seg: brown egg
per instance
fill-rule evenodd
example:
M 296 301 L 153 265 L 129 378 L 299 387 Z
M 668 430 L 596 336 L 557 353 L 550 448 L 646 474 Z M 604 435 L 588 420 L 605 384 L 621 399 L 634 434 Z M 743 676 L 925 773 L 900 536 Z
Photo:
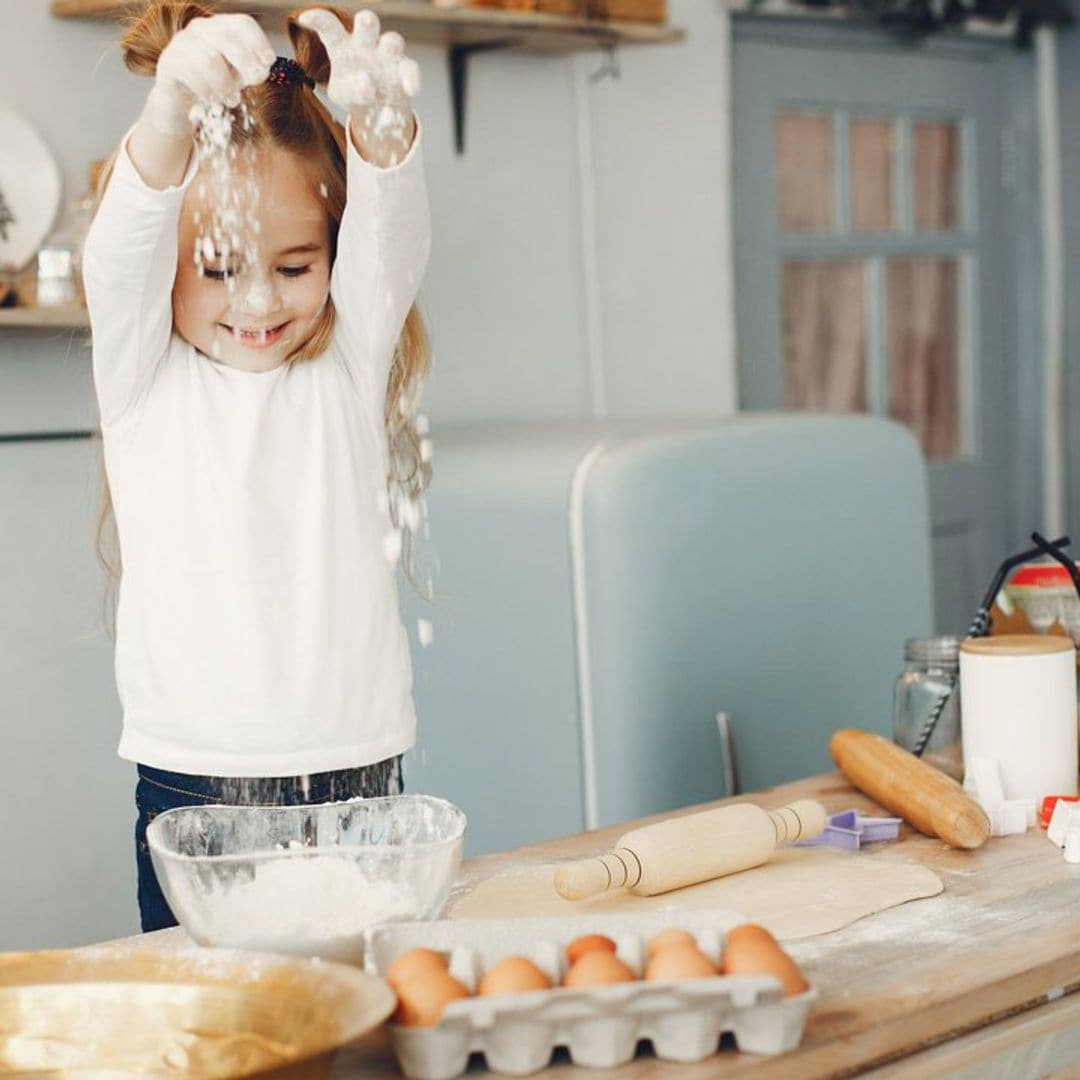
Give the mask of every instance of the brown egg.
M 406 951 L 398 955 L 390 965 L 385 974 L 385 979 L 394 988 L 410 980 L 417 974 L 433 971 L 447 972 L 448 960 L 444 954 L 427 948 L 418 947 Z
M 587 934 L 577 938 L 566 946 L 566 956 L 569 964 L 573 965 L 583 956 L 589 952 L 600 951 L 615 954 L 617 946 L 615 942 L 609 937 L 599 934 Z
M 754 924 L 743 924 L 730 930 L 725 939 L 722 969 L 725 974 L 749 974 L 774 975 L 780 980 L 785 996 L 799 994 L 808 989 L 808 984 L 796 964 L 778 944 L 772 934 L 764 927 Z
M 676 942 L 656 951 L 647 963 L 643 978 L 650 980 L 670 981 L 708 977 L 719 974 L 718 968 L 697 946 L 680 942 Z
M 631 981 L 635 980 L 634 972 L 621 960 L 611 952 L 604 950 L 594 950 L 583 955 L 571 966 L 565 977 L 563 985 L 568 988 L 584 989 L 598 986 Z
M 655 952 L 674 944 L 687 944 L 696 947 L 697 943 L 693 935 L 686 930 L 675 928 L 667 928 L 653 936 L 646 945 L 646 956 L 651 957 Z
M 550 989 L 552 985 L 550 978 L 532 961 L 520 956 L 511 956 L 503 958 L 486 971 L 479 981 L 477 993 L 480 996 Z
M 443 969 L 433 969 L 416 973 L 412 978 L 396 987 L 398 1005 L 390 1021 L 399 1024 L 413 1026 L 431 1026 L 437 1024 L 449 1002 L 470 996 L 467 988 Z

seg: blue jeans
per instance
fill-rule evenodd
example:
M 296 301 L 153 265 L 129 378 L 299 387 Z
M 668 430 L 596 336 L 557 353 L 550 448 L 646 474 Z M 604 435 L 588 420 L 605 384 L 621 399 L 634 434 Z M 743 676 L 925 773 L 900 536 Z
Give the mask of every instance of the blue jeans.
M 180 807 L 216 804 L 247 805 L 294 805 L 340 801 L 352 798 L 400 794 L 403 790 L 402 759 L 400 755 L 368 766 L 315 774 L 308 777 L 256 778 L 235 778 L 200 776 L 169 772 L 139 764 L 135 798 L 138 813 L 135 831 L 139 910 L 143 932 L 176 926 L 177 922 L 158 883 L 146 839 L 146 827 L 159 813 Z

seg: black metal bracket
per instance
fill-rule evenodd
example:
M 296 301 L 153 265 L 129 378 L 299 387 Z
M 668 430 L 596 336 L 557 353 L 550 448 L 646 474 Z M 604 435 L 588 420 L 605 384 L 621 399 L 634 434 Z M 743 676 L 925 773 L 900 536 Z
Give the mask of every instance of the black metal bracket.
M 464 153 L 465 137 L 465 116 L 468 61 L 475 54 L 511 48 L 518 44 L 518 39 L 500 39 L 491 41 L 451 45 L 449 49 L 449 64 L 454 122 L 455 147 L 458 154 Z
M 100 432 L 92 430 L 61 430 L 59 431 L 35 431 L 12 433 L 0 433 L 0 444 L 54 441 L 65 441 L 90 440 L 99 437 Z
M 605 58 L 604 64 L 588 77 L 588 83 L 594 84 L 609 77 L 617 81 L 621 78 L 621 69 L 617 43 L 613 40 L 604 44 Z

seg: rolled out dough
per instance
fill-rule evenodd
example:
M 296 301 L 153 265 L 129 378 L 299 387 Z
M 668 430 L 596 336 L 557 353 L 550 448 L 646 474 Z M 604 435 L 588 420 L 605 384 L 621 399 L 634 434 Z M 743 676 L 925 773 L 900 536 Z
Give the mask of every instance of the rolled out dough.
M 861 853 L 843 853 L 815 848 L 782 850 L 763 866 L 663 894 L 645 897 L 621 890 L 580 901 L 566 901 L 554 891 L 553 880 L 556 863 L 531 866 L 485 879 L 453 899 L 448 918 L 458 919 L 554 916 L 601 913 L 698 911 L 713 908 L 738 912 L 768 928 L 779 940 L 795 940 L 839 929 L 867 915 L 942 892 L 944 883 L 931 871 L 918 863 Z

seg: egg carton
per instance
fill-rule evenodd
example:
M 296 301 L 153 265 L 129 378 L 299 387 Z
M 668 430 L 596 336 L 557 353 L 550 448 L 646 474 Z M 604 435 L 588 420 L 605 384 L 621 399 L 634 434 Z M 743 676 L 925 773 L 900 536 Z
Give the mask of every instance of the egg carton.
M 595 915 L 560 918 L 458 920 L 384 925 L 371 931 L 364 963 L 370 973 L 381 976 L 400 952 L 420 946 L 448 953 L 450 973 L 474 993 L 484 970 L 508 955 L 528 957 L 555 983 L 555 989 L 450 1001 L 437 1025 L 429 1027 L 390 1026 L 395 1051 L 404 1074 L 412 1080 L 449 1080 L 464 1073 L 471 1053 L 482 1052 L 491 1071 L 522 1076 L 546 1067 L 556 1047 L 566 1047 L 574 1064 L 607 1069 L 631 1061 L 641 1040 L 650 1039 L 657 1058 L 680 1062 L 700 1061 L 717 1051 L 722 1034 L 731 1033 L 739 1050 L 762 1054 L 780 1054 L 798 1046 L 816 990 L 784 998 L 777 978 L 766 975 L 728 975 L 666 982 L 641 980 L 647 941 L 662 930 L 676 926 L 693 934 L 705 955 L 720 963 L 726 930 L 747 920 L 742 916 L 722 911 L 696 914 Z M 616 954 L 638 977 L 637 981 L 586 989 L 560 988 L 568 966 L 564 948 L 576 938 L 589 933 L 605 934 L 616 942 Z

